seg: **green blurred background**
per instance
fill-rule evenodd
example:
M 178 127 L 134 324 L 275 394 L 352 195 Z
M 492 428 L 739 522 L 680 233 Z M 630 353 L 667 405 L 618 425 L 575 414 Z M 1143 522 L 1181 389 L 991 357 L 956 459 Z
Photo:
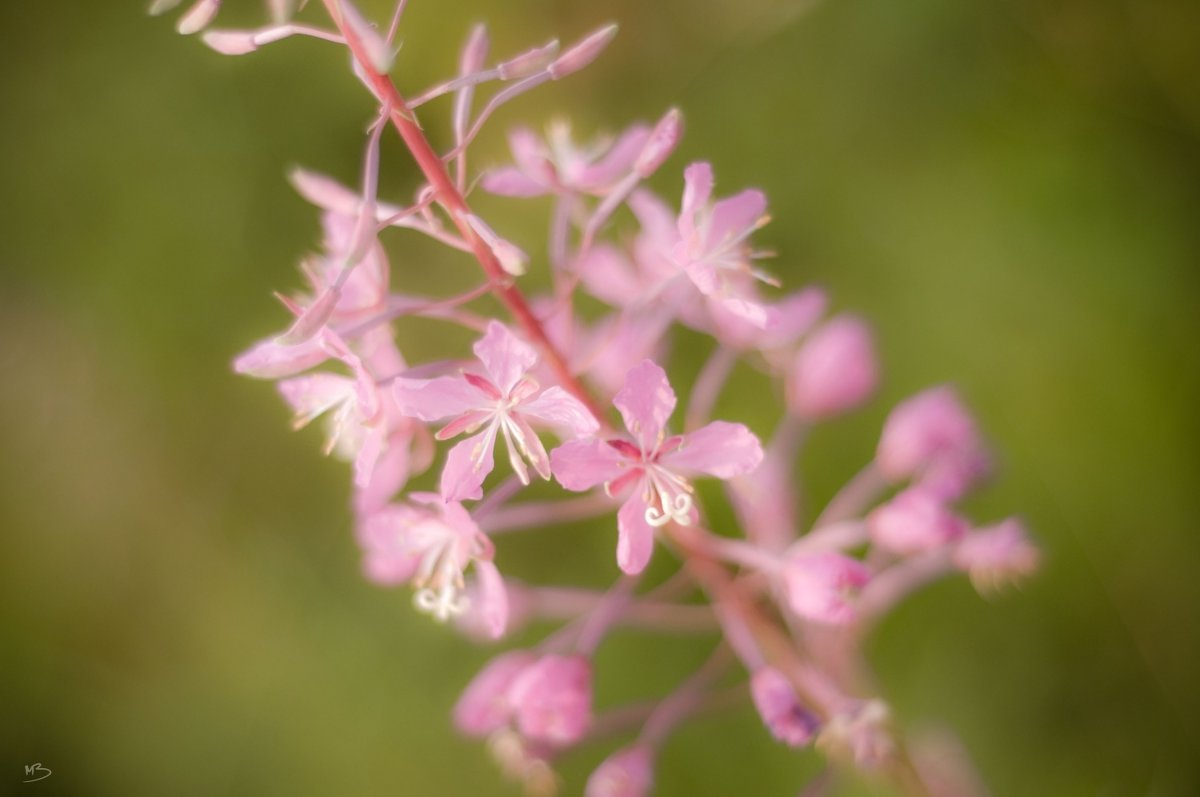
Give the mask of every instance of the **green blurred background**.
M 871 653 L 903 728 L 954 728 L 997 795 L 1192 795 L 1200 792 L 1195 674 L 1199 642 L 1197 271 L 1200 237 L 1200 6 L 1187 0 L 827 0 L 656 0 L 455 2 L 412 0 L 396 77 L 411 91 L 451 72 L 467 23 L 486 18 L 502 55 L 554 35 L 569 39 L 612 19 L 623 34 L 590 71 L 515 103 L 479 147 L 484 164 L 504 158 L 503 127 L 519 118 L 539 125 L 561 112 L 586 133 L 683 107 L 689 134 L 657 184 L 674 202 L 683 164 L 711 158 L 724 194 L 750 184 L 767 190 L 775 220 L 760 237 L 782 254 L 771 266 L 793 286 L 816 281 L 876 324 L 887 375 L 881 397 L 863 413 L 817 431 L 804 465 L 818 501 L 864 462 L 889 404 L 933 382 L 955 380 L 979 414 L 1001 457 L 1002 477 L 970 504 L 980 520 L 1022 512 L 1047 552 L 1044 571 L 1022 589 L 985 602 L 961 578 L 930 587 L 903 606 L 872 640 Z M 218 57 L 131 2 L 0 3 L 0 185 L 0 526 L 0 793 L 511 795 L 480 747 L 453 735 L 446 715 L 461 686 L 489 654 L 413 614 L 407 590 L 383 591 L 362 581 L 349 523 L 347 468 L 318 454 L 318 433 L 292 434 L 272 388 L 230 374 L 231 356 L 284 321 L 269 292 L 296 288 L 295 260 L 317 243 L 316 217 L 282 179 L 295 163 L 354 180 L 370 105 L 336 49 L 311 41 L 287 41 L 241 59 Z M 659 775 L 659 795 L 796 794 L 819 762 L 771 744 L 748 709 L 698 721 L 669 744 Z M 621 634 L 602 650 L 598 690 L 603 701 L 653 693 L 700 661 L 706 644 Z M 608 528 L 511 541 L 505 563 L 526 576 L 604 584 L 615 572 Z M 406 237 L 389 239 L 399 283 L 449 291 L 471 266 Z M 767 429 L 773 407 L 746 372 L 719 410 Z M 402 152 L 387 145 L 385 192 L 404 198 L 415 182 Z M 568 758 L 566 793 L 576 793 L 599 752 Z M 255 2 L 229 0 L 225 25 L 261 19 Z M 23 786 L 23 766 L 39 761 L 55 772 L 47 781 Z M 434 137 L 446 132 L 441 109 L 423 119 Z M 685 353 L 679 373 L 694 371 L 704 351 Z M 862 783 L 842 793 L 886 793 Z M 532 225 L 521 243 L 541 245 Z M 403 346 L 421 351 L 419 330 Z

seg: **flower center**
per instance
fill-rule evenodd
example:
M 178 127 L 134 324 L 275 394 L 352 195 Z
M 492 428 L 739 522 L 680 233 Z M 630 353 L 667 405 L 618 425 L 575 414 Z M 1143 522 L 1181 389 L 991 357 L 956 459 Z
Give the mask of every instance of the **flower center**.
M 652 527 L 661 527 L 672 521 L 684 526 L 692 525 L 691 513 L 694 506 L 693 487 L 686 479 L 658 465 L 647 463 L 645 468 L 646 488 L 646 501 L 645 520 Z

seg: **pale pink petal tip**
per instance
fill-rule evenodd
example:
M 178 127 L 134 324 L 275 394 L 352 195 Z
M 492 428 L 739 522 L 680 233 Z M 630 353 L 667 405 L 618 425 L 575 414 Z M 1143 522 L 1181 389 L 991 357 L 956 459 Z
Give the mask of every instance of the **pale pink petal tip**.
M 820 723 L 816 715 L 801 704 L 792 685 L 784 675 L 772 667 L 765 666 L 758 669 L 751 678 L 750 686 L 753 702 L 765 726 L 778 741 L 793 747 L 801 747 L 810 743 L 819 728 Z
M 526 651 L 513 651 L 501 655 L 489 662 L 479 674 L 469 683 L 453 709 L 453 718 L 456 728 L 466 735 L 478 737 L 486 736 L 507 725 L 512 715 L 512 706 L 508 696 L 509 689 L 520 674 L 536 661 L 536 656 Z
M 592 717 L 592 670 L 590 662 L 582 656 L 545 655 L 524 670 L 514 679 L 507 693 L 513 709 L 517 728 L 528 738 L 559 746 L 566 746 L 581 740 L 590 725 Z
M 204 44 L 219 53 L 226 55 L 244 55 L 255 51 L 259 48 L 256 40 L 257 32 L 240 30 L 211 30 L 202 34 L 201 39 Z
M 520 276 L 526 272 L 529 259 L 525 252 L 512 243 L 500 237 L 486 222 L 473 214 L 464 214 L 462 217 L 490 249 L 503 270 L 512 276 Z
M 185 35 L 193 34 L 208 26 L 215 17 L 220 8 L 221 0 L 197 0 L 179 20 L 176 27 L 179 33 Z
M 973 584 L 981 593 L 993 592 L 1008 583 L 1015 582 L 1032 574 L 1039 567 L 1041 554 L 1029 539 L 1025 526 L 1019 519 L 1009 518 L 997 524 L 971 532 L 959 543 L 954 553 L 955 565 L 968 573 Z
M 850 316 L 838 316 L 816 330 L 800 349 L 793 364 L 788 385 L 789 406 L 798 417 L 813 421 L 828 418 L 855 408 L 863 403 L 874 391 L 878 382 L 876 357 L 871 332 L 862 320 Z
M 967 525 L 964 520 L 951 511 L 937 495 L 918 486 L 901 492 L 888 502 L 873 511 L 868 517 L 868 526 L 872 541 L 881 547 L 902 555 L 909 555 L 938 548 L 960 538 L 966 531 Z
M 866 566 L 858 560 L 836 553 L 794 554 L 785 562 L 783 575 L 790 608 L 800 617 L 817 622 L 838 625 L 853 621 L 855 614 L 854 600 L 858 592 L 869 581 L 870 573 Z
M 153 0 L 148 9 L 148 15 L 157 16 L 166 13 L 179 5 L 182 0 Z
M 389 72 L 393 64 L 395 54 L 385 40 L 378 32 L 360 13 L 349 0 L 339 0 L 338 4 L 341 11 L 343 21 L 350 29 L 363 46 L 373 69 L 382 74 Z
M 654 751 L 647 745 L 635 745 L 620 750 L 608 757 L 590 776 L 585 788 L 584 797 L 646 797 L 650 792 L 653 782 Z

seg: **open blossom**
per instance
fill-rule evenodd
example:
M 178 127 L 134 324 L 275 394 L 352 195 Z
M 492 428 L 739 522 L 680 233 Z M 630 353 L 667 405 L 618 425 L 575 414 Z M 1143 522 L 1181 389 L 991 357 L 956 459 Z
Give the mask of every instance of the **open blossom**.
M 621 413 L 630 438 L 574 440 L 554 450 L 552 457 L 553 472 L 560 483 L 569 490 L 582 491 L 602 484 L 611 496 L 633 489 L 618 513 L 618 564 L 626 573 L 639 573 L 646 565 L 653 549 L 654 529 L 673 521 L 685 526 L 694 522 L 695 510 L 690 474 L 703 473 L 726 480 L 757 468 L 763 456 L 759 440 L 743 425 L 717 421 L 684 435 L 666 436 L 666 425 L 677 401 L 663 369 L 648 359 L 628 372 L 624 386 L 612 401 Z
M 569 193 L 602 194 L 631 172 L 651 133 L 650 128 L 640 124 L 631 126 L 614 141 L 602 138 L 582 148 L 572 141 L 570 125 L 562 120 L 551 124 L 544 140 L 527 128 L 519 127 L 510 132 L 509 141 L 515 165 L 489 170 L 481 180 L 482 187 L 491 193 L 514 197 L 533 197 L 548 194 Z
M 855 616 L 854 598 L 870 579 L 870 571 L 861 561 L 834 552 L 798 553 L 789 555 L 783 566 L 783 577 L 789 607 L 797 615 L 805 619 L 825 624 L 840 625 L 852 621 Z
M 644 191 L 634 195 L 631 206 L 642 223 L 644 236 L 638 247 L 639 264 L 652 273 L 669 275 L 672 283 L 677 275 L 683 275 L 695 289 L 733 314 L 761 329 L 777 321 L 752 291 L 754 280 L 773 282 L 772 278 L 757 269 L 752 261 L 760 255 L 749 248 L 748 237 L 768 222 L 765 197 L 759 190 L 749 189 L 727 198 L 712 202 L 713 173 L 709 163 L 696 163 L 686 168 L 681 211 L 672 223 L 664 223 L 658 201 Z
M 756 708 L 766 727 L 777 740 L 792 747 L 806 746 L 813 738 L 820 725 L 818 717 L 801 704 L 792 685 L 782 673 L 770 666 L 763 666 L 753 673 L 750 683 L 751 695 Z
M 911 477 L 925 488 L 948 500 L 959 498 L 985 474 L 988 468 L 987 452 L 974 420 L 951 387 L 941 386 L 921 392 L 896 406 L 887 419 L 879 443 L 876 460 L 880 470 L 888 479 L 896 482 Z
M 507 617 L 507 599 L 502 577 L 493 562 L 494 548 L 490 539 L 481 531 L 461 504 L 443 501 L 439 496 L 415 492 L 408 497 L 421 506 L 395 506 L 379 511 L 360 522 L 360 541 L 366 554 L 365 569 L 374 580 L 389 584 L 408 580 L 418 589 L 413 600 L 418 609 L 443 622 L 468 610 L 465 570 L 472 565 L 478 587 L 472 591 L 479 605 L 471 608 L 479 612 L 491 638 L 498 638 L 505 632 Z
M 485 336 L 475 343 L 474 351 L 482 366 L 482 374 L 464 370 L 459 376 L 428 379 L 396 378 L 393 390 L 402 412 L 425 421 L 452 420 L 435 435 L 440 441 L 465 433 L 472 435 L 451 448 L 441 479 L 441 492 L 447 500 L 479 499 L 483 482 L 494 466 L 493 450 L 498 436 L 504 437 L 514 471 L 525 484 L 530 481 L 526 461 L 546 480 L 552 473 L 548 454 L 530 424 L 532 420 L 555 426 L 571 437 L 594 433 L 599 424 L 579 401 L 557 385 L 542 391 L 536 380 L 526 374 L 537 362 L 537 354 L 499 322 L 489 322 Z

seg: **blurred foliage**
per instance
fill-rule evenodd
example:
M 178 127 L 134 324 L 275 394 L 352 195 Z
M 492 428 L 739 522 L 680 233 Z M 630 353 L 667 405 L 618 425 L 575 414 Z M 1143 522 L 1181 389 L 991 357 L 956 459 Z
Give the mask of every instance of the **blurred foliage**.
M 961 580 L 934 585 L 906 604 L 875 636 L 871 654 L 904 728 L 956 730 L 997 795 L 1198 794 L 1195 663 L 1200 652 L 1197 430 L 1200 225 L 1200 6 L 1185 0 L 829 0 L 412 2 L 396 76 L 410 90 L 449 74 L 468 23 L 487 18 L 499 53 L 617 19 L 623 34 L 593 69 L 506 108 L 475 163 L 504 159 L 504 126 L 568 115 L 582 131 L 614 129 L 678 103 L 689 121 L 685 144 L 654 182 L 674 202 L 689 159 L 712 159 L 723 193 L 754 184 L 768 191 L 775 222 L 762 233 L 789 285 L 818 282 L 877 326 L 888 378 L 868 411 L 816 431 L 805 459 L 809 499 L 820 502 L 865 461 L 888 405 L 932 382 L 954 380 L 977 409 L 1003 461 L 1002 478 L 970 505 L 981 521 L 1023 512 L 1047 551 L 1045 570 L 1024 589 L 984 602 Z M 299 163 L 353 180 L 371 107 L 338 51 L 319 42 L 287 41 L 241 59 L 220 58 L 131 3 L 0 4 L 3 209 L 0 238 L 0 665 L 0 792 L 83 794 L 508 794 L 480 746 L 454 737 L 446 711 L 486 654 L 411 612 L 407 591 L 380 591 L 360 579 L 347 508 L 347 469 L 318 455 L 316 432 L 291 434 L 272 388 L 230 374 L 231 355 L 285 321 L 268 294 L 298 285 L 293 263 L 318 240 L 315 214 L 285 184 L 285 168 Z M 666 748 L 658 795 L 795 794 L 820 764 L 772 745 L 748 709 L 697 721 Z M 649 694 L 698 663 L 705 646 L 621 634 L 601 650 L 601 700 Z M 602 583 L 613 574 L 613 533 L 604 526 L 512 541 L 504 563 L 517 574 Z M 400 283 L 443 292 L 473 276 L 469 263 L 407 238 L 389 239 Z M 719 411 L 768 429 L 778 404 L 741 370 Z M 403 198 L 415 183 L 403 153 L 392 143 L 384 150 L 386 191 Z M 406 351 L 433 351 L 442 327 L 402 329 Z M 567 793 L 576 792 L 600 752 L 567 759 Z M 536 251 L 538 229 L 496 203 L 495 210 Z M 39 760 L 55 772 L 49 780 L 18 788 L 25 765 Z M 689 337 L 679 373 L 694 373 L 706 350 Z M 223 22 L 247 22 L 261 12 L 230 0 Z M 446 131 L 437 109 L 422 118 L 435 138 Z M 862 783 L 844 794 L 885 793 Z

